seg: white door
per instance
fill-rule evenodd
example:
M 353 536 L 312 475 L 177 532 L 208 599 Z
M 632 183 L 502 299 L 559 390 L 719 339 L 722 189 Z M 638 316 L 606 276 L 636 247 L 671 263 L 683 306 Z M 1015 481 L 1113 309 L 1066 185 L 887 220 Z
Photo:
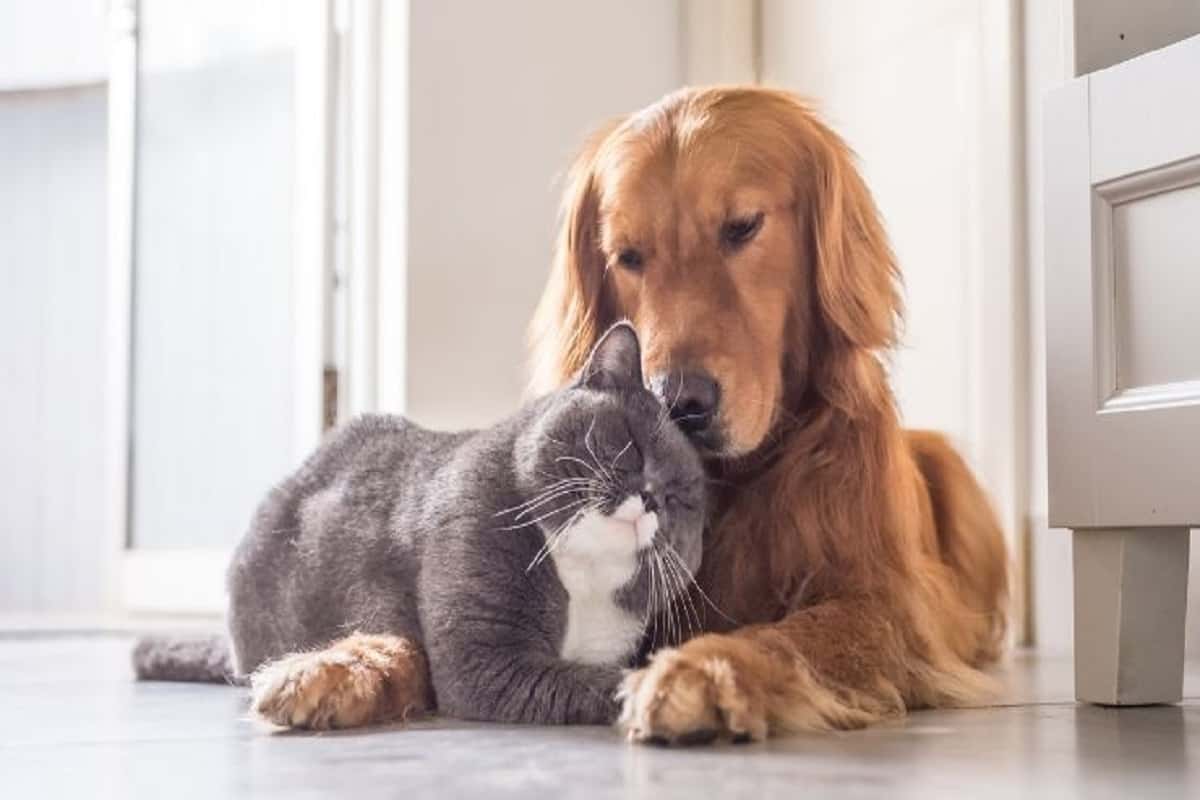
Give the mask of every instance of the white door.
M 1046 271 L 1050 524 L 1074 529 L 1077 695 L 1083 700 L 1113 704 L 1177 701 L 1181 696 L 1189 527 L 1200 525 L 1200 245 L 1200 36 L 1078 79 L 1048 96 L 1046 111 Z
M 192 3 L 185 0 L 128 0 L 115 4 L 110 107 L 112 358 L 110 491 L 114 505 L 110 520 L 118 565 L 116 604 L 125 610 L 216 612 L 223 606 L 223 573 L 230 550 L 242 535 L 261 496 L 314 446 L 321 432 L 331 217 L 328 181 L 330 5 L 326 0 Z

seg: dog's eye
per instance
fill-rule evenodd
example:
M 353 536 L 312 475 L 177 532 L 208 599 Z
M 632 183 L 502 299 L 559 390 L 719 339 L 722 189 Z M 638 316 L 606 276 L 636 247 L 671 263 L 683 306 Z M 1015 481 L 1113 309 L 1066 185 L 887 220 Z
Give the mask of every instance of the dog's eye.
M 748 243 L 757 233 L 761 227 L 764 217 L 764 213 L 760 212 L 752 216 L 732 219 L 724 223 L 721 228 L 721 239 L 725 245 L 736 248 Z
M 641 272 L 644 264 L 644 260 L 641 252 L 632 248 L 627 248 L 620 251 L 617 258 L 618 264 L 622 267 L 633 272 Z

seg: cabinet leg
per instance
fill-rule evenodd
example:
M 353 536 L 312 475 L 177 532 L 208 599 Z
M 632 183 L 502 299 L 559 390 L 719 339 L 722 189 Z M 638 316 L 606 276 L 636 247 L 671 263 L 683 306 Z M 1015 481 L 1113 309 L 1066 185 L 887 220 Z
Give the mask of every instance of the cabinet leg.
M 1128 529 L 1078 529 L 1073 532 L 1074 578 L 1074 629 L 1076 698 L 1081 701 L 1106 705 L 1140 705 L 1179 702 L 1182 696 L 1189 539 L 1188 528 L 1132 528 Z

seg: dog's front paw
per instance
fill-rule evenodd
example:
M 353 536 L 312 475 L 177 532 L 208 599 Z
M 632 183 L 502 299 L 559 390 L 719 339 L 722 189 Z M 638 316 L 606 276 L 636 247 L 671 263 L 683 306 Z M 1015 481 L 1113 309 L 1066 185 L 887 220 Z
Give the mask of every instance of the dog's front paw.
M 630 673 L 624 680 L 618 694 L 622 704 L 620 723 L 633 741 L 678 744 L 702 744 L 724 737 L 739 741 L 765 739 L 768 731 L 765 701 L 747 682 L 748 676 L 740 674 L 732 659 L 707 649 L 685 647 L 657 652 L 647 667 Z

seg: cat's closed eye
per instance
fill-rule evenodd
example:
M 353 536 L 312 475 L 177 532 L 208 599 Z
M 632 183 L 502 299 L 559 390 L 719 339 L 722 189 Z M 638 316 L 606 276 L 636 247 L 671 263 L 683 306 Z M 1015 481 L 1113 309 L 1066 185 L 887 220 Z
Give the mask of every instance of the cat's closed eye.
M 644 463 L 641 450 L 631 437 L 628 443 L 611 455 L 609 461 L 611 470 L 623 477 L 633 476 L 641 473 Z
M 669 491 L 665 495 L 664 499 L 668 509 L 676 509 L 681 508 L 687 510 L 695 510 L 695 504 L 690 499 L 686 499 L 677 492 Z

